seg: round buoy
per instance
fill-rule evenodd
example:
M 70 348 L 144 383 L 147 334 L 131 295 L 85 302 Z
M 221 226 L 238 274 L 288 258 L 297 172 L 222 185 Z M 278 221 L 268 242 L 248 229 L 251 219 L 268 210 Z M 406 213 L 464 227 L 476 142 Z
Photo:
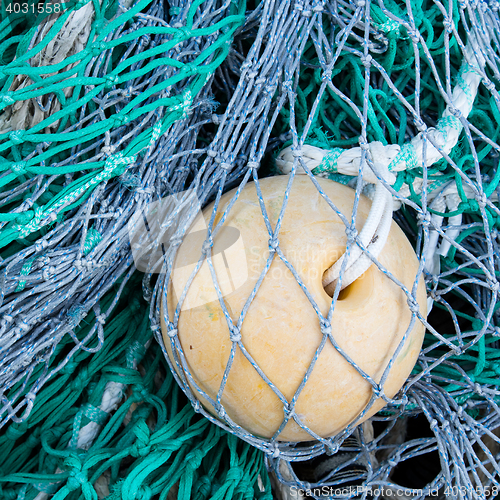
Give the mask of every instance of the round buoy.
M 319 313 L 326 318 L 333 299 L 322 286 L 323 273 L 345 253 L 347 239 L 345 225 L 307 176 L 295 176 L 278 236 L 280 250 L 298 275 L 316 306 L 316 310 L 290 269 L 272 248 L 254 182 L 248 184 L 228 212 L 222 228 L 213 238 L 212 263 L 222 297 L 233 325 L 237 323 L 266 265 L 271 252 L 275 254 L 272 263 L 249 305 L 240 330 L 229 326 L 213 282 L 210 266 L 205 259 L 185 293 L 180 312 L 177 331 L 188 368 L 199 387 L 215 401 L 234 345 L 234 354 L 221 399 L 225 411 L 232 420 L 254 435 L 269 438 L 275 434 L 284 418 L 284 405 L 276 393 L 250 362 L 251 357 L 279 393 L 290 403 L 296 393 L 323 340 Z M 294 412 L 301 422 L 319 436 L 328 437 L 339 433 L 365 409 L 373 393 L 373 386 L 357 369 L 361 370 L 378 384 L 411 322 L 412 316 L 406 292 L 385 273 L 373 264 L 364 274 L 340 293 L 331 320 L 331 335 L 338 350 L 328 337 L 296 401 Z M 168 311 L 171 319 L 202 252 L 206 231 L 198 232 L 204 220 L 209 220 L 214 206 L 208 206 L 180 247 L 168 286 Z M 401 229 L 393 222 L 387 241 L 378 259 L 381 265 L 411 292 L 418 270 L 418 260 L 412 247 Z M 411 373 L 420 351 L 425 329 L 417 318 L 397 357 L 393 362 L 383 390 L 387 396 L 394 397 Z M 268 219 L 274 231 L 283 203 L 289 176 L 279 176 L 259 180 Z M 332 181 L 318 178 L 321 189 L 350 222 L 355 194 L 352 189 Z M 294 442 L 311 440 L 311 435 L 291 418 L 277 439 Z M 368 215 L 372 202 L 362 195 L 357 209 L 356 228 L 360 231 Z M 220 221 L 236 191 L 231 191 L 221 197 L 214 226 Z M 417 296 L 421 316 L 426 316 L 426 298 L 424 282 L 420 277 Z M 384 399 L 378 398 L 361 420 L 366 420 L 385 405 Z M 192 387 L 194 393 L 209 411 L 216 414 L 211 404 Z M 163 333 L 169 356 L 173 359 L 171 343 L 163 322 Z

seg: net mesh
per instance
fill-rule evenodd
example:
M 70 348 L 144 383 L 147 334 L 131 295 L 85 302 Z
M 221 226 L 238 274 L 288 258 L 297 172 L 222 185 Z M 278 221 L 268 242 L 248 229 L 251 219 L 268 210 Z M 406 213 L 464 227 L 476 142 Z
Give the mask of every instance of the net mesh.
M 24 18 L 2 17 L 1 122 L 1 325 L 0 337 L 3 443 L 2 492 L 6 498 L 33 498 L 58 491 L 57 496 L 164 498 L 175 483 L 180 497 L 270 496 L 270 489 L 259 448 L 266 452 L 266 463 L 284 485 L 306 487 L 363 485 L 339 497 L 367 497 L 369 487 L 397 488 L 402 465 L 440 453 L 436 471 L 422 482 L 418 499 L 439 490 L 442 495 L 483 499 L 485 486 L 498 486 L 498 250 L 498 135 L 500 124 L 498 85 L 498 5 L 494 2 L 385 1 L 365 2 L 264 1 L 254 4 L 208 1 L 159 3 L 146 0 L 132 4 L 82 3 L 29 26 Z M 219 419 L 204 411 L 188 387 L 186 375 L 173 373 L 195 408 L 212 421 L 254 445 L 254 449 L 195 416 L 164 369 L 168 356 L 152 340 L 138 295 L 151 302 L 150 323 L 162 348 L 160 301 L 179 246 L 198 207 L 171 216 L 176 230 L 159 276 L 152 261 L 140 286 L 135 278 L 127 222 L 154 201 L 190 188 L 203 206 L 230 189 L 279 171 L 329 177 L 370 195 L 379 183 L 396 203 L 394 218 L 407 233 L 419 257 L 432 309 L 427 320 L 414 309 L 415 321 L 424 321 L 427 331 L 421 356 L 403 392 L 367 425 L 350 427 L 337 436 L 301 446 L 264 440 L 232 425 L 216 402 Z M 308 474 L 296 463 L 332 453 L 327 465 Z M 414 436 L 407 429 L 415 417 L 428 422 L 429 432 Z M 178 317 L 164 318 L 174 332 Z M 123 296 L 133 297 L 125 308 Z

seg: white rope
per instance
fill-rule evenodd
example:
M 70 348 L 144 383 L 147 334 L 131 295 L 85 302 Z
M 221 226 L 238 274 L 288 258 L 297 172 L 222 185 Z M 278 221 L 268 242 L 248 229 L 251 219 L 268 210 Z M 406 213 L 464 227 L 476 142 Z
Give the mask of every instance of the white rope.
M 388 236 L 392 220 L 393 203 L 391 194 L 381 182 L 377 180 L 371 208 L 362 230 L 354 241 L 359 242 L 351 248 L 348 255 L 346 253 L 334 264 L 325 272 L 323 279 L 323 285 L 326 291 L 332 295 L 339 278 L 344 259 L 347 259 L 346 269 L 342 278 L 341 289 L 344 289 L 362 275 L 370 266 L 372 262 L 368 255 L 364 253 L 360 244 L 366 248 L 366 251 L 376 258 L 382 249 Z M 393 175 L 388 171 L 387 166 L 375 163 L 382 173 L 385 166 L 384 180 L 392 180 Z

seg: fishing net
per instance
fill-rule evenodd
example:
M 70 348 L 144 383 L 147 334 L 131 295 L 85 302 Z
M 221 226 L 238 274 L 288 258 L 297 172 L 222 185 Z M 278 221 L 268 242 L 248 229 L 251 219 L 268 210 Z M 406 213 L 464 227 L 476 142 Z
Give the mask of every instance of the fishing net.
M 494 2 L 335 2 L 267 1 L 248 4 L 233 1 L 157 2 L 145 0 L 134 3 L 81 2 L 39 19 L 3 14 L 1 25 L 1 248 L 0 388 L 2 396 L 2 494 L 7 498 L 83 497 L 88 498 L 165 498 L 170 490 L 182 498 L 271 496 L 263 460 L 284 486 L 306 489 L 316 498 L 325 494 L 321 487 L 354 486 L 334 498 L 410 496 L 412 487 L 422 488 L 412 499 L 434 495 L 484 499 L 485 488 L 498 486 L 498 283 L 498 135 L 500 124 L 498 85 L 498 5 Z M 216 418 L 199 404 L 188 384 L 189 370 L 175 371 L 160 330 L 161 308 L 178 248 L 200 208 L 230 189 L 278 173 L 327 177 L 368 195 L 392 214 L 414 245 L 427 286 L 430 314 L 426 320 L 415 304 L 416 289 L 407 290 L 414 322 L 424 322 L 427 331 L 421 356 L 405 389 L 367 424 L 348 426 L 340 435 L 301 445 L 257 437 L 234 425 L 215 400 Z M 360 248 L 377 263 L 377 250 L 350 231 L 346 256 Z M 178 317 L 162 313 L 181 366 L 184 356 L 176 332 Z M 431 463 L 436 468 L 414 485 L 403 472 Z M 145 215 L 148 238 L 135 241 L 131 225 Z M 231 316 L 233 344 L 243 345 L 237 330 L 243 322 Z M 196 410 L 208 419 L 196 415 L 172 381 L 175 377 Z M 341 283 L 350 266 L 347 257 L 336 282 Z M 166 198 L 161 220 L 150 216 Z M 279 259 L 279 231 L 273 241 L 274 259 Z M 296 417 L 286 402 L 284 420 Z M 217 233 L 210 222 L 206 242 Z M 140 285 L 133 261 L 144 275 Z M 251 445 L 221 431 L 222 426 Z M 141 295 L 152 304 L 148 315 Z

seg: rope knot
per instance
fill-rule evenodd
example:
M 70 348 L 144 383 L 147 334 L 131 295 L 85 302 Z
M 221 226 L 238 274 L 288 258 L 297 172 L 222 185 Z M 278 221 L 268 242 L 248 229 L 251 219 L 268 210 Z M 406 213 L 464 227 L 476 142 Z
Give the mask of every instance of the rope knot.
M 13 423 L 7 430 L 5 434 L 5 437 L 10 440 L 14 441 L 22 437 L 27 431 L 27 422 L 22 422 L 18 424 L 17 423 Z
M 420 35 L 418 31 L 418 30 L 409 29 L 408 32 L 408 34 L 410 38 L 414 43 L 418 43 L 420 39 Z
M 218 416 L 221 420 L 224 420 L 226 416 L 226 412 L 224 408 L 225 407 L 220 406 L 220 407 L 216 409 L 216 412 Z
M 96 321 L 102 325 L 105 325 L 106 321 L 106 316 L 105 314 L 101 314 L 96 317 Z
M 176 27 L 177 31 L 175 35 L 175 38 L 179 39 L 186 38 L 186 39 L 190 37 L 191 35 L 191 31 L 185 26 L 178 26 Z
M 233 342 L 240 342 L 241 340 L 241 333 L 237 327 L 233 325 L 232 325 L 230 329 L 230 340 Z
M 27 166 L 27 162 L 23 161 L 11 164 L 10 169 L 11 167 L 12 172 L 19 176 L 27 173 L 26 166 Z
M 178 332 L 177 328 L 175 328 L 173 323 L 169 321 L 167 329 L 167 334 L 170 338 L 174 338 L 176 337 Z
M 358 232 L 356 228 L 354 227 L 346 227 L 345 232 L 348 239 L 348 240 L 352 242 L 353 241 L 357 238 Z
M 269 239 L 268 244 L 270 253 L 275 253 L 277 250 L 279 246 L 279 241 L 274 235 L 273 237 Z
M 322 317 L 320 320 L 320 325 L 321 331 L 323 335 L 329 335 L 331 332 L 331 323 L 326 319 Z
M 15 103 L 16 101 L 10 96 L 12 95 L 5 94 L 0 97 L 0 100 L 7 105 L 11 105 Z
M 371 55 L 368 54 L 368 55 L 362 57 L 361 60 L 365 68 L 369 68 L 371 66 L 372 62 L 373 59 Z
M 71 471 L 66 484 L 67 488 L 71 491 L 75 491 L 88 482 L 87 473 L 81 470 L 81 463 Z
M 443 25 L 446 31 L 450 34 L 453 32 L 453 23 L 449 18 L 445 18 L 444 22 L 443 20 Z
M 135 457 L 143 457 L 150 453 L 151 449 L 150 440 L 150 431 L 145 421 L 143 420 L 138 420 L 137 425 L 133 427 L 133 432 L 137 438 L 133 446 L 132 445 L 131 455 Z
M 118 113 L 114 115 L 113 115 L 112 119 L 113 119 L 117 126 L 123 125 L 128 123 L 130 120 L 130 118 L 128 116 Z
M 212 248 L 213 244 L 213 239 L 211 235 L 204 241 L 204 242 L 202 246 L 202 253 L 203 253 L 207 255 L 210 253 L 210 249 Z
M 146 485 L 141 485 L 136 494 L 136 500 L 149 500 L 153 497 L 153 493 L 150 487 Z
M 249 161 L 247 164 L 248 168 L 253 169 L 258 169 L 260 164 L 260 163 L 256 161 Z
M 493 292 L 497 292 L 499 289 L 500 285 L 498 281 L 496 280 L 487 280 L 488 285 L 491 291 Z
M 425 212 L 425 214 L 423 213 L 419 213 L 417 214 L 418 224 L 424 226 L 422 227 L 426 228 L 430 225 L 431 221 L 431 216 L 430 212 Z
M 106 50 L 106 46 L 104 42 L 102 41 L 92 44 L 91 52 L 93 57 L 97 57 L 100 56 L 103 51 Z
M 9 139 L 16 145 L 18 145 L 25 141 L 24 140 L 25 131 L 21 130 L 16 130 L 9 133 Z
M 181 71 L 189 76 L 194 74 L 196 73 L 198 69 L 197 66 L 191 63 L 185 63 L 181 69 Z M 182 96 L 180 98 L 181 100 L 181 104 L 183 101 Z
M 382 398 L 385 396 L 384 387 L 379 384 L 376 385 L 372 387 L 372 391 L 374 395 L 378 400 L 378 398 Z
M 286 404 L 288 405 L 284 405 L 283 409 L 285 417 L 285 418 L 289 419 L 292 419 L 295 414 L 295 408 L 290 406 L 290 404 Z
M 110 88 L 117 84 L 119 81 L 119 77 L 116 75 L 110 74 L 105 76 L 105 80 L 106 80 L 105 84 L 105 88 Z
M 329 80 L 331 80 L 332 76 L 332 69 L 330 68 L 326 68 L 328 69 L 324 70 L 322 75 L 321 78 L 322 81 Z
M 412 296 L 410 296 L 407 300 L 408 305 L 411 312 L 416 314 L 417 313 L 419 312 L 419 305 L 415 298 Z
M 227 473 L 226 477 L 226 481 L 232 481 L 236 483 L 239 483 L 242 477 L 242 472 L 240 468 L 238 467 L 232 466 Z

